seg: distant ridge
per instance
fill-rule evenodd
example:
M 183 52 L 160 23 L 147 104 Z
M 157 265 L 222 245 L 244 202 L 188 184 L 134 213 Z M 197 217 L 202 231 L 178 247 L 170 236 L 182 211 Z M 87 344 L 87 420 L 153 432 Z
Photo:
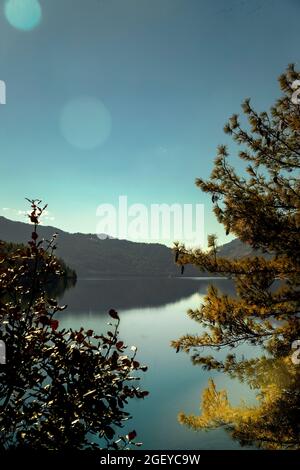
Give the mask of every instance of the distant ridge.
M 264 253 L 260 250 L 255 250 L 249 245 L 243 242 L 238 239 L 235 239 L 225 244 L 220 247 L 218 252 L 219 256 L 231 258 L 240 258 L 252 256 L 263 256 L 269 258 L 271 255 L 267 253 Z
M 54 233 L 58 234 L 58 244 L 57 255 L 64 260 L 66 264 L 76 271 L 78 277 L 95 279 L 104 277 L 149 276 L 166 277 L 180 276 L 180 269 L 174 262 L 174 255 L 171 249 L 159 243 L 142 243 L 116 239 L 109 237 L 100 240 L 95 234 L 69 233 L 54 227 L 41 225 L 38 229 L 40 238 L 50 239 Z M 0 240 L 16 243 L 27 243 L 31 236 L 32 228 L 30 224 L 10 220 L 0 215 Z M 219 256 L 240 257 L 253 253 L 252 249 L 238 240 L 234 240 L 219 248 Z M 184 277 L 193 276 L 204 276 L 208 274 L 201 272 L 192 266 L 186 266 Z

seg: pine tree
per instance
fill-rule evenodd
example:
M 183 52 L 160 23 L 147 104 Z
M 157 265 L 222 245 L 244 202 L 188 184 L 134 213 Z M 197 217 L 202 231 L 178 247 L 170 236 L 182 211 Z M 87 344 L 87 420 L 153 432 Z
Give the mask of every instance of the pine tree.
M 226 392 L 217 392 L 212 381 L 203 395 L 201 417 L 180 415 L 180 421 L 196 429 L 208 428 L 223 425 L 242 443 L 254 443 L 268 448 L 300 447 L 299 419 L 300 415 L 300 366 L 292 362 L 292 343 L 300 338 L 300 182 L 299 178 L 300 160 L 300 106 L 295 97 L 294 84 L 300 77 L 292 64 L 279 79 L 282 95 L 268 112 L 256 112 L 247 98 L 241 106 L 249 124 L 242 127 L 240 117 L 234 113 L 224 128 L 225 133 L 230 134 L 240 147 L 239 156 L 246 164 L 245 173 L 240 176 L 229 162 L 229 154 L 226 146 L 219 146 L 212 173 L 208 181 L 196 179 L 197 186 L 211 195 L 215 214 L 219 222 L 224 225 L 227 234 L 232 234 L 253 248 L 253 256 L 237 259 L 218 258 L 215 236 L 210 236 L 208 251 L 186 249 L 183 244 L 175 246 L 178 265 L 192 264 L 204 271 L 220 274 L 232 279 L 235 283 L 236 295 L 231 297 L 218 291 L 214 286 L 210 287 L 202 305 L 196 310 L 188 312 L 189 316 L 200 324 L 204 333 L 197 335 L 185 335 L 171 344 L 178 351 L 192 352 L 192 361 L 209 370 L 218 370 L 245 381 L 260 391 L 258 407 L 243 406 L 235 408 L 230 406 Z M 230 352 L 224 361 L 217 360 L 211 355 L 203 355 L 203 349 L 218 350 L 222 348 L 236 347 L 243 343 L 249 343 L 264 350 L 264 355 L 247 361 Z M 281 432 L 277 428 L 281 422 Z

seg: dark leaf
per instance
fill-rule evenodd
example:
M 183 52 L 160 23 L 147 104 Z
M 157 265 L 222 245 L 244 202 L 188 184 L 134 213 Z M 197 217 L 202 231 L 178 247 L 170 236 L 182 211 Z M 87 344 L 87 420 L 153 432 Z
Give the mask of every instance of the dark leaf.
M 110 427 L 108 426 L 104 428 L 104 432 L 106 436 L 108 439 L 112 439 L 114 437 L 115 433 L 115 431 Z
M 57 329 L 59 325 L 59 321 L 57 320 L 51 320 L 50 322 L 50 326 L 52 330 L 53 331 L 57 330 Z
M 114 319 L 115 319 L 119 320 L 119 316 L 116 310 L 112 309 L 109 310 L 109 315 Z
M 132 441 L 137 435 L 136 431 L 134 430 L 132 431 L 127 435 L 127 439 L 130 441 Z

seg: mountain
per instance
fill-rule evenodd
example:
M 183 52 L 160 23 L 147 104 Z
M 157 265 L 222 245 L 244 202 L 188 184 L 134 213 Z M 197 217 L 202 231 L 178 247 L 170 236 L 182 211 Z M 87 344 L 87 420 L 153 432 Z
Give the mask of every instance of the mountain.
M 76 271 L 78 277 L 95 279 L 99 278 L 135 276 L 155 276 L 159 277 L 180 276 L 180 269 L 175 265 L 173 251 L 164 245 L 156 243 L 141 243 L 115 239 L 110 237 L 99 239 L 96 234 L 69 233 L 53 227 L 40 225 L 38 229 L 40 238 L 50 239 L 54 233 L 57 233 L 57 256 L 63 259 L 68 266 Z M 16 243 L 27 243 L 31 235 L 32 228 L 29 224 L 10 220 L 0 215 L 0 240 Z M 219 256 L 239 257 L 251 255 L 252 249 L 238 240 L 234 240 L 219 248 Z M 192 266 L 186 266 L 184 277 L 206 275 Z
M 255 250 L 249 245 L 243 242 L 238 239 L 235 239 L 221 246 L 218 251 L 218 255 L 221 257 L 234 258 L 240 258 L 252 256 L 263 256 L 270 259 L 271 255 L 269 253 L 265 253 L 260 250 Z
M 57 250 L 56 255 L 64 260 L 69 267 L 75 270 L 79 278 L 91 278 L 137 276 L 159 276 L 164 277 L 180 275 L 179 267 L 175 265 L 173 251 L 164 245 L 156 243 L 140 243 L 110 238 L 99 239 L 96 234 L 69 233 L 53 227 L 40 225 L 38 229 L 39 237 L 49 239 L 57 232 Z M 0 215 L 0 240 L 18 243 L 27 243 L 31 236 L 32 228 L 28 223 L 12 221 Z M 185 271 L 185 276 L 199 276 L 199 271 L 190 265 Z

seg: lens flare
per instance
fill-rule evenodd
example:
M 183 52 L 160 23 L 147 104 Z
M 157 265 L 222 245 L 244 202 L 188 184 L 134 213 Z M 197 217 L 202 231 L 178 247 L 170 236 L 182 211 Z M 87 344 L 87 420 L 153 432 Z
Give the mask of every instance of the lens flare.
M 104 143 L 110 135 L 111 129 L 111 116 L 108 110 L 101 101 L 92 97 L 81 97 L 68 102 L 63 109 L 60 118 L 60 126 L 62 134 L 64 137 L 71 145 L 80 149 L 93 149 Z
M 38 0 L 6 0 L 4 10 L 7 21 L 14 27 L 19 30 L 28 31 L 33 29 L 40 23 L 42 16 L 42 12 L 40 4 Z

